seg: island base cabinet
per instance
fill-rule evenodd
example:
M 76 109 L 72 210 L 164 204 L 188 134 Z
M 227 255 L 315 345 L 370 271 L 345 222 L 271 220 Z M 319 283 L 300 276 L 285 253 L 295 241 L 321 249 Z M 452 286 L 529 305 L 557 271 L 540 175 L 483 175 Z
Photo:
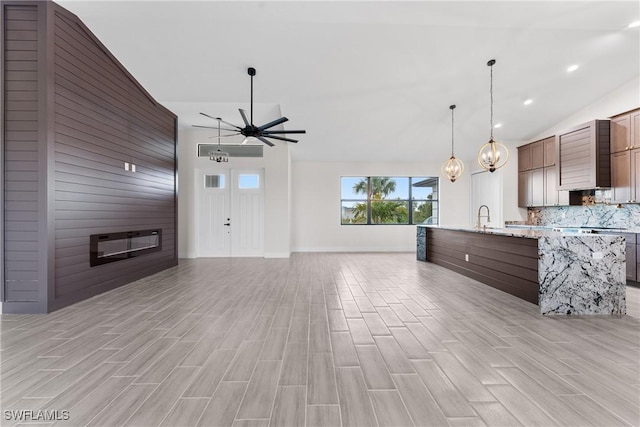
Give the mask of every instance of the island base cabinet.
M 440 265 L 534 304 L 538 304 L 537 240 L 451 230 L 427 228 L 427 235 L 426 260 Z

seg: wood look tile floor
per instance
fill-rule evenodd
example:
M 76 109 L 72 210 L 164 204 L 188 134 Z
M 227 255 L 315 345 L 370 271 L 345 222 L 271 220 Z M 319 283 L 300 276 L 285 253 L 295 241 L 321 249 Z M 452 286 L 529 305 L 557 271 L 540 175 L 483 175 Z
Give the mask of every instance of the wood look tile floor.
M 584 317 L 540 316 L 536 306 L 435 265 L 416 261 L 414 253 L 342 254 L 295 254 L 289 259 L 214 259 L 182 260 L 179 266 L 47 315 L 2 315 L 0 319 L 0 395 L 2 426 L 27 425 L 33 421 L 10 419 L 6 411 L 69 411 L 69 419 L 37 424 L 60 426 L 558 426 L 640 426 L 640 288 L 627 288 L 628 315 Z

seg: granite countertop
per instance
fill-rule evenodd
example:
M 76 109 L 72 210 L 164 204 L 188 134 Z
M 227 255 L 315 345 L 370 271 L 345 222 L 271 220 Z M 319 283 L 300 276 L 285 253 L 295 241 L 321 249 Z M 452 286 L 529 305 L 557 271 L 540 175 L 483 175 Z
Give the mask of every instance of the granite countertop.
M 450 226 L 428 225 L 419 224 L 418 227 L 436 228 L 448 230 L 470 232 L 476 233 L 498 235 L 525 238 L 536 239 L 543 237 L 555 237 L 570 236 L 589 237 L 600 236 L 604 234 L 610 234 L 605 232 L 595 233 L 562 232 L 554 231 L 549 227 L 531 226 L 517 226 L 513 225 L 507 228 L 492 228 L 488 227 L 479 229 L 466 226 Z

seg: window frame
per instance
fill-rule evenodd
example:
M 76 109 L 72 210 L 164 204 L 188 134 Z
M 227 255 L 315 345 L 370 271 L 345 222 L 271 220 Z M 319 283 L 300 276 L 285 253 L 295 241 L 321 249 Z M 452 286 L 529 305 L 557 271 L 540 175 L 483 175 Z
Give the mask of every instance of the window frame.
M 437 220 L 436 224 L 439 224 L 439 202 L 440 180 L 439 176 L 409 176 L 371 175 L 367 176 L 355 175 L 346 175 L 340 177 L 340 218 L 339 216 L 340 225 L 352 226 L 373 225 L 375 226 L 380 225 L 384 226 L 387 225 L 418 225 L 413 222 L 413 206 L 415 202 L 435 202 L 437 207 Z M 386 200 L 375 200 L 370 197 L 371 193 L 371 184 L 372 178 L 408 178 L 408 199 L 389 199 L 385 201 L 391 201 L 403 202 L 407 204 L 408 216 L 408 223 L 378 223 L 372 222 L 371 213 L 372 215 L 372 202 L 378 202 Z M 345 178 L 363 178 L 367 180 L 367 194 L 365 199 L 356 199 L 342 198 L 342 180 Z M 362 223 L 345 223 L 342 216 L 343 206 L 345 202 L 350 203 L 366 203 L 366 222 Z M 434 199 L 413 199 L 413 183 L 422 181 L 429 178 L 435 179 L 437 183 L 437 188 L 436 193 L 438 197 Z

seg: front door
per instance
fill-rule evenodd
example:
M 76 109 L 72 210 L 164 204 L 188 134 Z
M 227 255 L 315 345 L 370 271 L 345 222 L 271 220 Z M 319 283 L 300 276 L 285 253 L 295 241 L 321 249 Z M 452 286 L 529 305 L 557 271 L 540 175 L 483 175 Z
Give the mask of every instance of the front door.
M 218 170 L 216 171 L 202 171 L 197 175 L 198 183 L 200 190 L 198 200 L 197 240 L 198 252 L 198 257 L 263 256 L 264 222 L 264 177 L 263 170 Z

